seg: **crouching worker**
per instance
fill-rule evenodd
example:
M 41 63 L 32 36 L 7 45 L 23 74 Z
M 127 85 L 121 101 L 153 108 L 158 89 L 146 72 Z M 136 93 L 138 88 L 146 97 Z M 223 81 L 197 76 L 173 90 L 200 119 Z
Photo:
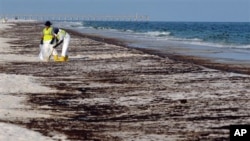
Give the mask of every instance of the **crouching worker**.
M 58 60 L 58 56 L 56 50 L 53 49 L 53 47 L 55 44 L 55 37 L 53 33 L 53 27 L 51 27 L 52 23 L 50 21 L 46 21 L 45 23 L 45 27 L 42 32 L 42 35 L 40 43 L 40 49 L 39 58 L 44 61 L 49 61 L 51 56 L 53 55 L 54 56 L 54 60 Z
M 57 44 L 53 47 L 55 51 L 55 48 L 59 46 L 61 44 L 62 44 L 62 48 L 61 57 L 57 58 L 59 59 L 55 61 L 64 62 L 68 60 L 68 55 L 67 53 L 70 40 L 70 36 L 65 30 L 57 28 L 54 28 L 53 31 L 55 37 L 57 42 Z

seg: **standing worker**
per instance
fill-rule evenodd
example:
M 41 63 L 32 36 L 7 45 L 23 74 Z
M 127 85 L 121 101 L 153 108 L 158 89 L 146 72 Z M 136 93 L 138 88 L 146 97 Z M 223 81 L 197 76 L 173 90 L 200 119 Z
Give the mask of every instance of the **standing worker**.
M 54 49 L 59 46 L 59 45 L 63 43 L 62 48 L 61 57 L 59 57 L 57 61 L 62 62 L 64 62 L 68 60 L 68 55 L 67 53 L 70 40 L 70 36 L 65 30 L 57 28 L 54 28 L 53 30 L 55 38 L 56 38 L 57 42 L 57 44 L 53 47 Z
M 51 27 L 52 23 L 50 21 L 46 21 L 45 24 L 45 28 L 43 29 L 40 45 L 40 52 L 39 57 L 42 61 L 43 60 L 49 61 L 51 55 L 55 56 L 54 57 L 54 61 L 58 60 L 58 58 L 57 51 L 53 49 L 52 48 L 55 42 L 55 38 L 53 34 L 53 27 Z

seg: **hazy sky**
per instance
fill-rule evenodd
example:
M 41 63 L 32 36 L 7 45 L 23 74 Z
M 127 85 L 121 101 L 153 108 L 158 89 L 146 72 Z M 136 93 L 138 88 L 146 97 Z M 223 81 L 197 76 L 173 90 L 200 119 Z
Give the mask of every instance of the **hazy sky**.
M 150 18 L 150 20 L 159 21 L 245 21 L 250 22 L 250 0 L 0 0 L 0 13 L 9 14 L 67 14 L 90 15 L 134 15 L 137 13 L 140 15 L 148 15 Z

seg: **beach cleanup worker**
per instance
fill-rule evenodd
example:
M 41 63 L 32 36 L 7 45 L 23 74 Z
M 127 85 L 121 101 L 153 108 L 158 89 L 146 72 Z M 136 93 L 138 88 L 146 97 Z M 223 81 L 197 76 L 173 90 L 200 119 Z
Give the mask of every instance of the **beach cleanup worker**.
M 62 48 L 61 57 L 59 57 L 57 61 L 62 62 L 64 62 L 68 60 L 68 53 L 67 53 L 70 40 L 70 36 L 65 30 L 58 28 L 53 28 L 53 32 L 55 37 L 56 37 L 57 44 L 56 45 L 55 44 L 53 48 L 55 49 L 57 47 L 61 44 L 62 44 Z
M 53 27 L 51 25 L 53 24 L 49 21 L 46 21 L 44 25 L 45 25 L 45 27 L 42 32 L 42 35 L 40 43 L 40 47 L 41 51 L 39 55 L 40 59 L 43 60 L 48 59 L 48 56 L 49 58 L 52 53 L 55 61 L 58 60 L 58 56 L 57 51 L 52 49 L 52 48 L 55 43 L 55 37 L 53 33 Z

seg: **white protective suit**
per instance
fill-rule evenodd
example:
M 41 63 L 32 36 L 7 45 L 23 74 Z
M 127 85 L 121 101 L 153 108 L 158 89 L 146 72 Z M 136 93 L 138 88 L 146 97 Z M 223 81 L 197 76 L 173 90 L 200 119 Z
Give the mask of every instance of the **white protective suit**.
M 59 41 L 57 42 L 59 42 L 63 41 L 61 56 L 65 57 L 68 56 L 68 53 L 67 53 L 70 40 L 70 35 L 65 31 L 61 29 L 60 28 L 57 34 L 55 33 L 54 33 L 56 37 Z

